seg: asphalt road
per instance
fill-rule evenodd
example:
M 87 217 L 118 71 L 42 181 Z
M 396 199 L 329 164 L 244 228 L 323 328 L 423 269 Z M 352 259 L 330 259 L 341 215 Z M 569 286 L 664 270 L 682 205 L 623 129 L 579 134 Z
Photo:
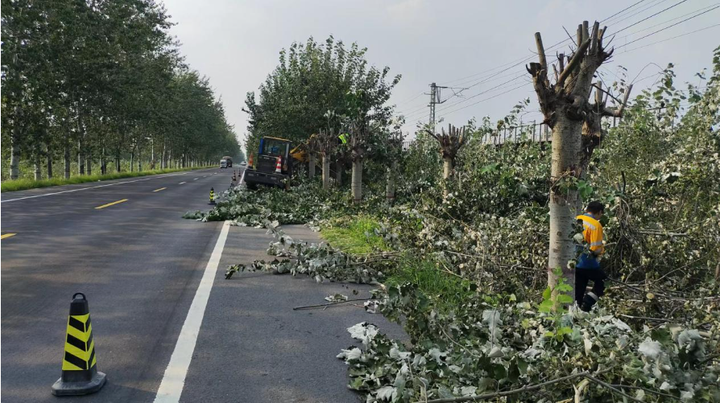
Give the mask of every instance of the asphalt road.
M 180 218 L 186 211 L 207 209 L 209 188 L 214 187 L 218 194 L 230 184 L 231 170 L 215 169 L 2 194 L 2 235 L 2 250 L 2 375 L 2 402 L 56 402 L 49 389 L 60 373 L 69 303 L 74 292 L 85 292 L 89 301 L 99 370 L 107 373 L 108 383 L 98 394 L 61 400 L 72 402 L 153 402 L 177 344 L 190 309 L 219 238 L 223 223 L 204 223 Z M 367 295 L 369 288 L 335 283 L 317 284 L 313 280 L 257 273 L 242 274 L 225 281 L 223 276 L 226 265 L 266 258 L 265 251 L 270 238 L 263 230 L 230 226 L 202 319 L 184 385 L 178 389 L 181 402 L 357 402 L 359 396 L 345 388 L 348 380 L 345 365 L 334 356 L 353 342 L 345 328 L 367 319 L 391 335 L 402 338 L 402 332 L 379 315 L 369 315 L 359 306 L 350 305 L 323 310 L 293 311 L 291 307 L 322 303 L 325 296 L 336 293 Z M 317 235 L 303 227 L 291 227 L 285 231 L 302 239 L 317 240 Z
M 108 383 L 100 393 L 80 399 L 84 401 L 121 402 L 152 401 L 170 356 L 221 223 L 204 223 L 180 218 L 188 210 L 207 209 L 210 188 L 227 189 L 231 179 L 231 169 L 214 169 L 2 194 L 2 234 L 16 233 L 1 240 L 2 289 L 2 385 L 1 398 L 3 402 L 28 402 L 55 401 L 49 389 L 60 373 L 69 303 L 74 292 L 84 292 L 89 301 L 99 369 L 108 374 Z M 95 208 L 123 199 L 127 201 L 99 209 Z M 41 197 L 23 198 L 65 192 Z

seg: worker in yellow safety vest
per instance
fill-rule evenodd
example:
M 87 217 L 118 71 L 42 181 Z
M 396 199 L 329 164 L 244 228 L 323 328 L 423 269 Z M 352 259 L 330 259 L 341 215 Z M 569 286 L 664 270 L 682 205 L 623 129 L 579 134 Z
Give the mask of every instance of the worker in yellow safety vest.
M 599 259 L 604 252 L 603 235 L 603 228 L 600 221 L 604 213 L 604 205 L 596 200 L 588 204 L 585 214 L 576 216 L 578 223 L 583 225 L 582 241 L 589 246 L 589 250 L 581 254 L 576 265 L 575 282 L 575 297 L 576 303 L 580 306 L 583 311 L 589 311 L 603 294 L 605 288 L 604 281 L 607 277 L 604 271 L 601 269 Z M 585 293 L 589 281 L 593 281 L 593 289 L 589 292 Z

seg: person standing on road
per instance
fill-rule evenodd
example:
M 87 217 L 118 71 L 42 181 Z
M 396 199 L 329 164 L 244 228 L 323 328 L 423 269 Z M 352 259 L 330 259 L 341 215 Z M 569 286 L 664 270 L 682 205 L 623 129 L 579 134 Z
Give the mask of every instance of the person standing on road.
M 575 282 L 575 300 L 582 310 L 588 312 L 603 294 L 605 289 L 604 280 L 607 276 L 600 266 L 599 257 L 604 253 L 603 234 L 603 228 L 600 221 L 604 213 L 604 205 L 596 200 L 588 204 L 585 214 L 579 215 L 576 218 L 583 227 L 582 240 L 589 245 L 589 251 L 582 253 L 576 265 Z M 593 281 L 593 289 L 589 292 L 585 293 L 589 281 Z

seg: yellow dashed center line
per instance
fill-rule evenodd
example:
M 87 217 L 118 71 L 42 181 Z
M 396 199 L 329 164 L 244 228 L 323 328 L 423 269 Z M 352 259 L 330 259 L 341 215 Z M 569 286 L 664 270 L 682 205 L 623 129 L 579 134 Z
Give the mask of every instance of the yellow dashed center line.
M 153 192 L 157 192 L 167 189 L 167 187 L 163 187 L 158 189 L 153 190 Z
M 0 237 L 0 239 L 3 239 L 15 236 L 17 234 L 15 233 L 5 233 L 7 234 L 2 234 Z
M 122 199 L 120 200 L 102 205 L 97 207 L 94 208 L 96 209 L 103 209 L 107 207 L 121 203 L 128 201 L 128 199 Z

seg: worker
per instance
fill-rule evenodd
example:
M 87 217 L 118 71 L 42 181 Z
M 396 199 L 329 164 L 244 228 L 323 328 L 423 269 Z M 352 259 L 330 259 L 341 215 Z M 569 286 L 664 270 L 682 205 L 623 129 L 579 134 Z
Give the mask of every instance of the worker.
M 607 278 L 605 273 L 600 266 L 599 257 L 604 253 L 603 234 L 603 230 L 600 220 L 604 213 L 604 205 L 596 200 L 588 204 L 585 214 L 579 215 L 576 218 L 583 227 L 583 231 L 580 239 L 580 233 L 577 237 L 579 241 L 583 242 L 589 246 L 589 251 L 583 252 L 580 256 L 576 265 L 575 278 L 575 299 L 577 303 L 583 311 L 589 312 L 604 292 L 605 285 L 603 280 Z M 585 293 L 589 281 L 593 281 L 593 289 L 589 292 Z

